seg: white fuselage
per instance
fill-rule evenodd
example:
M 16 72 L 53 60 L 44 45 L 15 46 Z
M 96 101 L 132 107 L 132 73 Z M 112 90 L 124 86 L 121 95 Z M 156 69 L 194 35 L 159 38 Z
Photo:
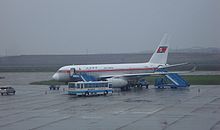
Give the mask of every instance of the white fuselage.
M 143 73 L 150 73 L 155 71 L 158 67 L 166 65 L 167 60 L 168 52 L 167 35 L 165 35 L 161 41 L 159 45 L 148 62 L 144 63 L 138 63 L 118 64 L 107 64 L 87 65 L 70 65 L 62 67 L 53 75 L 53 79 L 60 81 L 63 81 L 67 82 L 77 78 L 77 75 L 81 74 L 82 76 L 82 73 L 98 78 L 108 77 L 112 79 L 112 82 L 116 82 L 124 84 L 127 82 L 125 78 L 125 76 L 132 75 L 136 75 L 138 78 L 138 74 Z M 116 79 L 116 77 L 120 77 L 120 79 Z
M 129 63 L 127 64 L 106 64 L 88 65 L 70 65 L 62 67 L 53 75 L 53 79 L 60 81 L 64 81 L 66 82 L 71 81 L 70 75 L 72 75 L 73 71 L 77 74 L 81 73 L 85 73 L 89 75 L 93 76 L 97 78 L 104 76 L 111 75 L 129 74 L 142 73 L 153 72 L 162 64 L 144 63 Z

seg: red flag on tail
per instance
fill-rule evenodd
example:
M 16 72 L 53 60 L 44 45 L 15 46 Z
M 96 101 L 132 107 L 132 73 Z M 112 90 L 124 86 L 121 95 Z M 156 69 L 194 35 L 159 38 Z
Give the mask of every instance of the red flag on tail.
M 157 51 L 157 53 L 165 53 L 167 49 L 167 46 L 160 46 Z

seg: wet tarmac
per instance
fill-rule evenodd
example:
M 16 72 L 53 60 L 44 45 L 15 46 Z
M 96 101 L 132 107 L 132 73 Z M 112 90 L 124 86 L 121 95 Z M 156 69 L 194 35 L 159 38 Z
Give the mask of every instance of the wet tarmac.
M 187 89 L 156 89 L 152 86 L 148 89 L 132 89 L 131 91 L 123 92 L 116 92 L 112 95 L 104 96 L 82 97 L 76 97 L 68 95 L 65 95 L 62 88 L 58 91 L 49 91 L 48 86 L 20 85 L 11 85 L 17 90 L 16 95 L 6 96 L 0 96 L 0 130 L 61 130 L 59 129 L 71 130 L 132 130 L 136 129 L 141 130 L 190 130 L 220 130 L 220 86 L 212 85 L 213 86 L 204 85 L 192 86 Z

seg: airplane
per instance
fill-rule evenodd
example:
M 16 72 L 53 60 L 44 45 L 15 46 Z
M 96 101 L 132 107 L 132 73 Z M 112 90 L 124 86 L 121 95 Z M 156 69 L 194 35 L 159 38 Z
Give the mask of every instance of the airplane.
M 112 83 L 112 87 L 118 88 L 122 88 L 126 86 L 128 86 L 130 81 L 138 81 L 139 79 L 143 79 L 143 77 L 148 76 L 155 76 L 165 75 L 173 72 L 163 72 L 157 71 L 157 70 L 171 67 L 184 65 L 188 63 L 183 63 L 171 65 L 167 64 L 167 60 L 169 47 L 168 40 L 168 36 L 169 35 L 165 34 L 161 41 L 159 45 L 148 62 L 140 63 L 133 63 L 111 64 L 103 64 L 81 65 L 69 65 L 61 67 L 52 77 L 54 80 L 66 82 L 84 80 L 78 76 L 80 75 L 78 74 L 85 74 L 94 77 L 99 80 L 106 80 Z

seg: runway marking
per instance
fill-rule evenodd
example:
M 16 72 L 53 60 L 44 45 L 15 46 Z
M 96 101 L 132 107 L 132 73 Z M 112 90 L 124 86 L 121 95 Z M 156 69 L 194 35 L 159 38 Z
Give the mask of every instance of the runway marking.
M 102 119 L 104 117 L 98 116 L 81 116 L 82 119 Z
M 183 119 L 188 116 L 191 116 L 189 115 L 183 115 L 183 116 L 179 118 L 173 122 L 169 124 L 168 123 L 165 127 L 164 125 L 164 129 L 163 127 L 162 130 L 165 130 L 169 127 Z
M 64 117 L 60 119 L 50 122 L 40 126 L 34 128 L 28 129 L 30 130 L 34 130 L 42 128 L 49 125 L 54 124 L 58 122 L 66 120 L 72 118 L 74 116 L 68 116 Z
M 126 112 L 133 109 L 137 107 L 136 105 L 135 107 L 131 107 L 124 110 L 113 112 L 113 115 L 118 115 L 123 113 L 127 113 Z
M 165 130 L 176 123 L 187 117 L 192 116 L 190 115 L 184 115 L 175 121 L 165 126 L 162 130 Z M 217 99 L 215 98 L 213 99 L 207 103 L 203 104 L 202 106 L 197 108 L 190 112 L 190 113 L 197 112 L 195 111 L 199 110 L 204 107 L 204 106 L 209 104 L 210 103 L 211 103 Z M 211 90 L 214 88 L 211 89 L 212 88 L 208 89 L 201 94 L 207 93 L 209 93 L 207 92 Z M 193 99 L 200 96 L 196 95 L 195 97 L 194 95 L 191 99 Z M 189 99 L 185 101 L 185 102 L 189 100 L 191 100 Z M 218 121 L 216 124 L 217 126 Z M 217 87 L 213 87 L 215 88 Z M 211 128 L 209 129 L 211 130 Z M 219 122 L 220 124 L 220 121 Z
M 211 130 L 215 130 L 216 126 L 220 125 L 220 121 L 216 122 L 210 129 Z
M 37 117 L 38 116 L 33 116 L 31 117 L 19 120 L 12 122 L 2 125 L 0 125 L 0 127 L 4 127 L 15 124 L 16 123 L 22 122 L 28 120 L 32 119 Z
M 198 95 L 194 96 L 193 96 L 180 102 L 178 101 L 175 103 L 166 107 L 162 108 L 160 108 L 152 112 L 152 113 L 138 119 L 126 124 L 121 126 L 122 127 L 116 128 L 116 130 L 120 130 L 126 127 L 139 121 L 145 118 L 147 118 L 157 113 L 158 112 L 159 112 L 168 108 L 170 108 L 178 104 L 180 104 L 190 100 L 199 96 L 196 96 Z M 189 115 L 184 115 L 177 120 L 170 124 L 168 124 L 168 126 L 163 129 L 166 129 L 170 126 L 174 124 L 178 121 L 182 119 L 187 116 L 191 116 Z M 206 91 L 202 93 L 204 93 L 212 89 L 212 88 L 211 88 Z
M 165 109 L 166 107 L 165 108 L 161 108 L 157 109 L 154 111 L 153 111 L 149 114 L 145 116 L 133 121 L 118 128 L 116 128 L 116 130 L 120 130 L 125 127 L 126 127 L 131 124 L 133 124 L 143 119 L 153 115 L 154 114 Z

